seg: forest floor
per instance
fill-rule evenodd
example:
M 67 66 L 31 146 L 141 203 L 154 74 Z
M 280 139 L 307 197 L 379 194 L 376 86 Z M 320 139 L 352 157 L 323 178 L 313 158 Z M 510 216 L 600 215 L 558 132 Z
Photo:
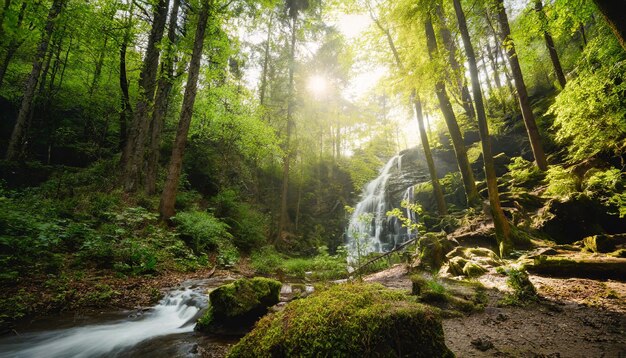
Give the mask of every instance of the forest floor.
M 530 279 L 538 291 L 541 300 L 521 307 L 503 305 L 499 303 L 509 289 L 506 285 L 506 277 L 493 271 L 477 279 L 487 288 L 488 301 L 483 311 L 459 317 L 443 319 L 443 325 L 447 346 L 459 357 L 626 357 L 626 282 L 608 281 L 574 278 L 550 278 L 531 275 Z M 364 279 L 369 282 L 378 282 L 391 288 L 410 290 L 412 285 L 405 266 L 398 265 L 390 269 L 369 276 Z

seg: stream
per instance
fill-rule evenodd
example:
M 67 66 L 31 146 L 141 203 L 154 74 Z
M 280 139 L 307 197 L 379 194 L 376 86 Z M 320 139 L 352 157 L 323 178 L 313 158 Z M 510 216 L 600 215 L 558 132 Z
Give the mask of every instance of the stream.
M 77 315 L 73 313 L 67 313 L 38 320 L 16 330 L 17 335 L 0 338 L 0 356 L 5 357 L 143 357 L 198 357 L 205 348 L 225 351 L 227 346 L 237 341 L 238 337 L 221 337 L 199 334 L 194 331 L 195 322 L 208 304 L 206 291 L 228 282 L 233 279 L 213 278 L 202 280 L 191 280 L 168 292 L 158 304 L 145 310 L 114 312 L 103 312 L 90 315 Z

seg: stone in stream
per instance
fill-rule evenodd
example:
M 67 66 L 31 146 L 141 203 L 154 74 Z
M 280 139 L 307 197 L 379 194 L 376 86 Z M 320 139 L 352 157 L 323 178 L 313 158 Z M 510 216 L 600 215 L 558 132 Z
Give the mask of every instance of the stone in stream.
M 355 357 L 376 356 L 387 357 L 391 356 L 400 357 L 406 356 L 417 357 L 454 357 L 453 353 L 446 347 L 441 322 L 434 308 L 420 304 L 403 292 L 391 290 L 377 284 L 350 283 L 333 285 L 304 299 L 292 301 L 281 311 L 267 316 L 260 320 L 252 331 L 233 347 L 228 357 L 327 357 L 336 356 Z
M 210 304 L 203 316 L 197 321 L 196 330 L 204 332 L 219 333 L 228 333 L 239 334 L 246 331 L 261 317 L 267 313 L 269 308 L 278 303 L 282 284 L 278 281 L 261 277 L 256 277 L 251 279 L 240 279 L 232 283 L 220 286 L 209 294 Z

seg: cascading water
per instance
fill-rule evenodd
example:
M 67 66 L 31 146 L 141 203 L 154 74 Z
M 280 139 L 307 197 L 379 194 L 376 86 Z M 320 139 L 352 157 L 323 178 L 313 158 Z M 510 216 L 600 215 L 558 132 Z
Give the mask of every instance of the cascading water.
M 405 242 L 410 238 L 410 234 L 395 217 L 387 217 L 386 213 L 394 207 L 389 196 L 387 184 L 393 172 L 398 175 L 402 173 L 402 155 L 396 155 L 387 162 L 380 172 L 379 176 L 367 184 L 363 192 L 361 201 L 356 206 L 351 216 L 347 231 L 348 242 L 349 262 L 355 262 L 358 257 L 362 257 L 374 252 L 386 252 Z M 415 213 L 411 212 L 411 218 L 415 220 Z
M 201 310 L 207 306 L 207 299 L 204 290 L 194 289 L 188 287 L 170 292 L 158 304 L 138 318 L 121 320 L 106 324 L 91 325 L 57 330 L 24 334 L 0 341 L 0 356 L 5 357 L 98 357 L 127 356 L 131 355 L 128 350 L 140 343 L 158 337 L 193 332 L 195 322 Z

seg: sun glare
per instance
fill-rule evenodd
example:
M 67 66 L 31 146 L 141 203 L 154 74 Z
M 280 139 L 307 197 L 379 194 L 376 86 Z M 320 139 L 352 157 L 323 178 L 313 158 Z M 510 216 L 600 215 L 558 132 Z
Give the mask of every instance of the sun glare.
M 318 97 L 324 95 L 327 91 L 328 86 L 327 81 L 323 76 L 318 75 L 314 75 L 309 78 L 308 83 L 308 88 L 314 95 Z

